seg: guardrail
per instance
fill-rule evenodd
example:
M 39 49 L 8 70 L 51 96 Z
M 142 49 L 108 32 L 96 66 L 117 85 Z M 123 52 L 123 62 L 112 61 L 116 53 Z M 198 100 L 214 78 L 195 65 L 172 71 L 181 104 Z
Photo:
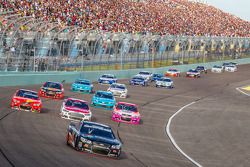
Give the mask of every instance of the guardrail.
M 0 72 L 0 85 L 1 87 L 6 86 L 19 86 L 30 85 L 41 84 L 47 81 L 55 81 L 60 82 L 64 80 L 67 83 L 71 83 L 75 81 L 75 79 L 79 78 L 83 78 L 88 79 L 92 81 L 96 81 L 99 77 L 101 75 L 105 73 L 108 73 L 116 75 L 119 79 L 124 79 L 129 78 L 141 71 L 150 71 L 154 73 L 164 73 L 167 69 L 172 68 L 177 68 L 182 72 L 184 72 L 190 69 L 194 68 L 199 65 L 203 65 L 210 69 L 215 65 L 220 65 L 224 62 L 231 62 L 232 60 L 227 60 L 229 61 L 220 61 L 207 63 L 203 63 L 186 65 L 182 65 L 172 66 L 157 68 L 133 69 L 125 70 L 119 70 L 101 71 L 97 71 L 75 72 Z M 240 59 L 234 60 L 232 61 L 235 62 L 239 64 L 249 64 L 250 62 L 250 58 L 246 58 L 244 59 Z

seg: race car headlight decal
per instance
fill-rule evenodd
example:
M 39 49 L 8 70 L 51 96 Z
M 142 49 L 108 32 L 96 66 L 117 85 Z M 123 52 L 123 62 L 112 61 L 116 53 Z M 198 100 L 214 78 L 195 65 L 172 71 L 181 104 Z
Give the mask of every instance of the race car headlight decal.
M 40 103 L 36 103 L 32 105 L 35 106 L 37 107 L 40 106 Z
M 111 149 L 120 149 L 121 148 L 121 144 L 117 145 L 113 145 L 112 144 Z
M 84 143 L 90 144 L 93 143 L 89 140 L 82 137 L 79 139 Z
M 63 108 L 63 112 L 70 112 L 68 110 L 64 109 Z
M 15 99 L 12 101 L 15 103 L 20 103 L 20 101 Z

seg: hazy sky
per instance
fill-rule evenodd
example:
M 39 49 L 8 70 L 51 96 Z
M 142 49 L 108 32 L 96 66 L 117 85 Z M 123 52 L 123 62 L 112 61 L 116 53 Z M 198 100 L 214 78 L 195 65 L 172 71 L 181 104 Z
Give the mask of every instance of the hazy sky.
M 250 21 L 250 0 L 206 0 L 208 4 L 210 4 L 216 7 L 221 9 L 226 12 L 233 14 L 245 20 L 246 20 Z

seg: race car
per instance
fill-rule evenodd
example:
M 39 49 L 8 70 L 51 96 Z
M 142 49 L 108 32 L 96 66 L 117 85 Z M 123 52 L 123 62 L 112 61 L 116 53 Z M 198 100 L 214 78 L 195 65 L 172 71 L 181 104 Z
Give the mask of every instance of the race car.
M 237 66 L 235 65 L 229 65 L 225 66 L 225 71 L 230 72 L 236 72 L 237 70 Z
M 179 77 L 180 77 L 180 71 L 176 69 L 172 68 L 170 68 L 170 69 L 166 71 L 165 76 Z
M 45 82 L 42 87 L 41 87 L 39 92 L 39 96 L 49 98 L 59 99 L 63 99 L 64 97 L 64 89 L 62 84 L 58 82 L 54 82 L 48 81 L 49 82 Z
M 110 86 L 107 91 L 112 92 L 114 96 L 116 96 L 122 98 L 127 98 L 127 93 L 128 91 L 125 84 L 114 83 L 111 85 Z
M 148 86 L 149 83 L 147 82 L 149 81 L 144 78 L 140 76 L 137 76 L 137 75 L 133 77 L 132 78 L 129 82 L 130 85 L 135 85 Z
M 118 102 L 114 109 L 112 113 L 112 120 L 118 122 L 123 122 L 133 124 L 140 124 L 140 113 L 139 113 L 137 105 L 130 103 L 122 102 Z
M 66 141 L 67 145 L 71 146 L 75 149 L 79 151 L 85 151 L 90 153 L 97 154 L 105 155 L 111 157 L 118 158 L 121 154 L 121 150 L 122 146 L 121 142 L 117 139 L 112 130 L 111 127 L 103 124 L 92 122 L 84 121 L 82 121 L 78 124 L 71 123 L 68 127 L 67 130 Z
M 190 70 L 186 72 L 186 77 L 188 77 L 199 78 L 200 76 L 200 72 L 194 69 L 190 69 Z
M 27 111 L 32 112 L 39 112 L 40 114 L 42 106 L 42 102 L 38 95 L 38 93 L 34 91 L 24 89 L 20 89 L 16 91 L 12 98 L 11 103 L 10 105 L 12 109 Z
M 136 76 L 144 78 L 146 81 L 151 81 L 152 77 L 152 73 L 148 71 L 142 71 L 140 72 L 139 72 Z
M 93 83 L 92 85 L 91 81 L 84 79 L 78 79 L 72 84 L 71 89 L 73 91 L 81 92 L 92 93 L 93 91 Z
M 163 87 L 172 89 L 174 87 L 173 80 L 169 78 L 165 77 L 162 77 L 162 78 L 156 81 L 155 86 L 158 87 Z
M 206 74 L 207 73 L 207 69 L 203 66 L 197 66 L 196 69 L 198 71 L 201 73 L 205 73 Z
M 61 117 L 66 119 L 80 121 L 84 120 L 85 121 L 90 121 L 92 116 L 92 114 L 89 107 L 87 102 L 83 100 L 71 98 L 67 98 L 63 103 L 61 107 L 61 111 L 60 113 Z
M 150 81 L 156 81 L 162 78 L 163 76 L 163 74 L 156 74 L 156 73 L 152 75 L 152 80 Z
M 214 65 L 211 70 L 211 72 L 216 73 L 222 73 L 223 71 L 223 67 L 222 66 Z
M 105 74 L 103 75 L 98 79 L 98 83 L 101 84 L 112 84 L 117 82 L 117 79 L 115 75 L 109 74 Z
M 96 92 L 92 98 L 92 105 L 94 106 L 98 106 L 106 108 L 108 108 L 112 109 L 116 103 L 116 101 L 112 93 L 113 92 L 104 91 L 100 91 L 100 90 Z

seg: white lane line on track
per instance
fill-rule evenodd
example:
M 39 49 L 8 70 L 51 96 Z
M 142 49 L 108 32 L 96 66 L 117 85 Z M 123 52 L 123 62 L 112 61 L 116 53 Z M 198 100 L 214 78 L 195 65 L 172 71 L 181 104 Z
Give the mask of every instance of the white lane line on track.
M 167 134 L 175 148 L 184 156 L 194 164 L 199 167 L 202 167 L 202 165 L 197 162 L 185 153 L 178 145 L 172 135 L 170 131 L 170 126 L 172 121 L 175 116 L 177 116 L 181 111 L 182 113 L 182 110 L 196 103 L 196 101 L 195 101 L 193 102 L 192 102 L 186 105 L 181 108 L 174 114 L 170 117 L 167 124 L 166 129 Z
M 236 90 L 244 94 L 245 95 L 250 97 L 250 94 L 247 94 L 247 93 L 243 91 L 238 87 L 237 89 L 236 87 Z

